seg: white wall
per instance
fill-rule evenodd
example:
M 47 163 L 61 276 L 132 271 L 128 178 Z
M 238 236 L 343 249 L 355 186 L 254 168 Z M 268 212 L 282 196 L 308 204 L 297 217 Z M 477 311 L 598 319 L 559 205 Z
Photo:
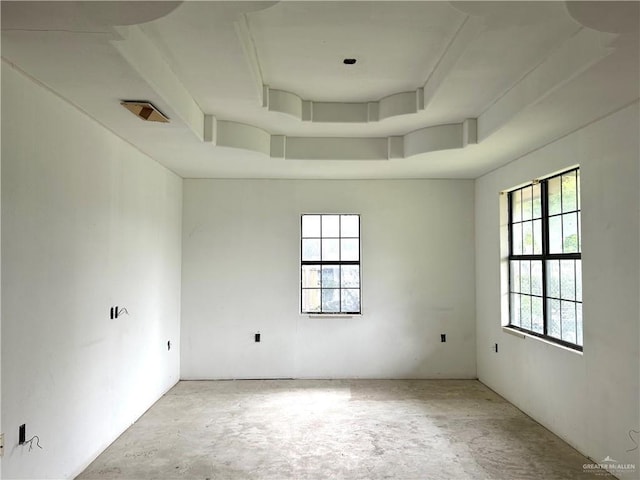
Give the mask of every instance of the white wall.
M 2 408 L 2 370 L 1 366 L 2 350 L 2 300 L 1 277 L 2 268 L 1 255 L 1 246 L 0 249 L 0 432 L 3 432 L 2 425 L 2 414 L 1 416 Z M 1 243 L 1 169 L 1 155 L 0 158 L 0 245 Z M 2 457 L 0 457 L 0 480 L 2 479 Z M 2 140 L 1 127 L 0 130 L 0 145 L 2 145 Z M 0 114 L 0 126 L 2 123 L 2 118 Z M 0 96 L 0 107 L 1 105 L 1 94 Z
M 182 348 L 181 370 L 183 379 L 292 377 L 353 378 L 475 378 L 473 181 L 434 180 L 378 181 L 234 180 L 185 180 L 183 221 Z M 299 279 L 300 217 L 301 213 L 361 213 L 363 315 L 350 318 L 312 318 L 299 314 Z M 263 342 L 254 344 L 253 334 L 260 331 Z M 447 333 L 447 343 L 440 343 L 440 333 Z
M 179 334 L 182 184 L 180 179 L 45 89 L 3 63 L 2 80 L 2 392 L 2 424 L 6 437 L 2 473 L 4 478 L 72 478 L 179 379 Z M 38 434 L 43 450 L 18 445 L 18 425 L 26 423 L 28 438 Z M 112 305 L 125 306 L 131 315 L 110 321 L 109 310 Z M 173 347 L 169 352 L 166 341 L 171 340 Z
M 629 429 L 639 430 L 639 296 L 639 177 L 638 102 L 631 106 L 559 140 L 481 178 L 476 181 L 476 279 L 478 376 L 483 382 L 588 456 L 599 462 L 608 455 L 620 462 L 636 464 L 638 470 L 620 478 L 636 478 L 640 469 L 640 458 L 629 437 Z M 582 212 L 584 324 L 584 354 L 578 354 L 532 338 L 522 339 L 504 332 L 501 328 L 500 230 L 500 191 L 565 168 L 580 163 Z M 499 353 L 489 350 L 494 343 L 499 343 Z

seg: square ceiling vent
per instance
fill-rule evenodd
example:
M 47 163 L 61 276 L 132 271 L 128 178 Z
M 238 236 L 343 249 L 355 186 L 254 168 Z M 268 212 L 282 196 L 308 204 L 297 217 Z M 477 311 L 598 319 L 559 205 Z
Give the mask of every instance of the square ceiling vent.
M 169 118 L 156 108 L 152 103 L 145 101 L 121 101 L 121 105 L 125 107 L 135 115 L 143 120 L 147 121 L 167 123 L 169 122 Z

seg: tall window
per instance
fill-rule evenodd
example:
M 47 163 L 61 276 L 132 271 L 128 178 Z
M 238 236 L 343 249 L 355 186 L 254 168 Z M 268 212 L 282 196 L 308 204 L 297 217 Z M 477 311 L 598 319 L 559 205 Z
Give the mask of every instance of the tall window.
M 301 312 L 311 314 L 357 314 L 361 312 L 360 289 L 360 219 L 358 214 L 303 214 L 301 221 Z
M 581 351 L 583 342 L 580 216 L 580 197 L 579 193 L 580 173 L 577 168 L 509 192 L 509 208 L 510 326 Z

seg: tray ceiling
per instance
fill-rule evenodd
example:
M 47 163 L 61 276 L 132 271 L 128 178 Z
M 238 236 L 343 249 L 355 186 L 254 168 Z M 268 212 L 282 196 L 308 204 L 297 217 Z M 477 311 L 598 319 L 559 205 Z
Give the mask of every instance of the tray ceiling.
M 181 176 L 191 178 L 474 178 L 570 132 L 638 100 L 639 69 L 638 2 L 295 2 L 2 2 L 2 68 L 16 67 L 82 110 L 105 126 Z M 119 105 L 122 100 L 150 101 L 171 119 L 168 124 L 142 122 Z M 346 57 L 357 60 L 351 66 L 342 62 Z

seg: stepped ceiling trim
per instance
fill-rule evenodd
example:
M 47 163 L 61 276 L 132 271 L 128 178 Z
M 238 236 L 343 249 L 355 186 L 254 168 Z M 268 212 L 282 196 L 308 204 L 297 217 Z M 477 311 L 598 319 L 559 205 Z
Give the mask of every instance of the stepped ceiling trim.
M 398 136 L 380 137 L 302 137 L 271 134 L 261 128 L 241 122 L 228 121 L 203 113 L 193 98 L 139 27 L 114 27 L 123 39 L 112 41 L 117 49 L 133 68 L 143 75 L 156 92 L 161 97 L 200 140 L 215 145 L 258 152 L 273 158 L 304 160 L 387 160 L 405 158 L 428 152 L 461 148 L 477 143 L 477 119 L 467 119 L 460 123 L 430 126 Z M 377 102 L 359 103 L 304 102 L 292 93 L 264 88 L 264 98 L 267 103 L 273 102 L 278 105 L 281 112 L 318 122 L 355 121 L 378 121 L 412 105 L 415 113 L 419 108 L 424 108 L 422 89 L 392 95 Z
M 352 137 L 302 137 L 279 135 L 273 135 L 260 128 L 237 122 L 218 120 L 213 116 L 207 115 L 204 122 L 206 127 L 204 134 L 205 141 L 218 146 L 244 149 L 260 153 L 273 158 L 299 160 L 389 160 L 406 158 L 416 155 L 435 151 L 464 148 L 477 142 L 477 119 L 467 119 L 460 123 L 427 127 L 414 131 L 402 136 L 356 138 Z
M 541 101 L 551 93 L 612 52 L 613 48 L 606 46 L 618 36 L 581 28 L 481 114 L 478 119 L 467 119 L 457 124 L 433 125 L 400 135 L 387 137 L 355 138 L 351 142 L 341 137 L 302 137 L 278 135 L 282 140 L 273 140 L 273 136 L 262 128 L 245 123 L 225 120 L 205 120 L 216 116 L 204 113 L 153 44 L 138 26 L 113 27 L 122 38 L 112 42 L 120 53 L 200 140 L 217 145 L 259 152 L 274 158 L 323 159 L 371 159 L 382 160 L 408 157 L 424 153 L 463 147 L 484 140 L 508 123 L 512 118 Z M 293 93 L 264 86 L 260 88 L 263 105 L 268 111 L 286 114 L 304 122 L 319 123 L 364 123 L 377 122 L 396 116 L 409 115 L 425 109 L 438 86 L 443 82 L 468 44 L 483 27 L 476 18 L 468 18 L 459 28 L 423 87 L 413 91 L 396 93 L 376 101 L 355 103 L 341 102 L 317 102 L 303 99 Z M 261 79 L 259 64 L 247 30 L 246 15 L 241 15 L 244 21 L 234 22 L 248 62 L 257 80 Z M 402 138 L 402 148 L 391 148 L 391 138 Z M 444 133 L 443 140 L 434 137 L 434 132 Z M 467 125 L 467 135 L 462 134 L 462 125 Z M 337 153 L 341 147 L 345 149 L 341 156 Z
M 117 2 L 2 2 L 3 58 L 180 175 L 194 177 L 394 178 L 420 176 L 476 176 L 637 99 L 638 65 L 639 2 L 331 2 L 144 2 L 123 6 Z M 166 124 L 150 125 L 130 116 L 120 106 L 120 101 L 130 98 L 149 100 L 172 120 Z M 342 58 L 358 58 L 354 68 L 343 65 Z
M 414 114 L 424 109 L 424 90 L 420 88 L 414 91 L 395 93 L 377 101 L 353 103 L 349 102 L 317 102 L 310 100 L 304 100 L 294 93 L 263 86 L 263 107 L 270 111 L 284 113 L 292 116 L 301 121 L 316 123 L 362 123 L 377 122 L 395 116 Z

